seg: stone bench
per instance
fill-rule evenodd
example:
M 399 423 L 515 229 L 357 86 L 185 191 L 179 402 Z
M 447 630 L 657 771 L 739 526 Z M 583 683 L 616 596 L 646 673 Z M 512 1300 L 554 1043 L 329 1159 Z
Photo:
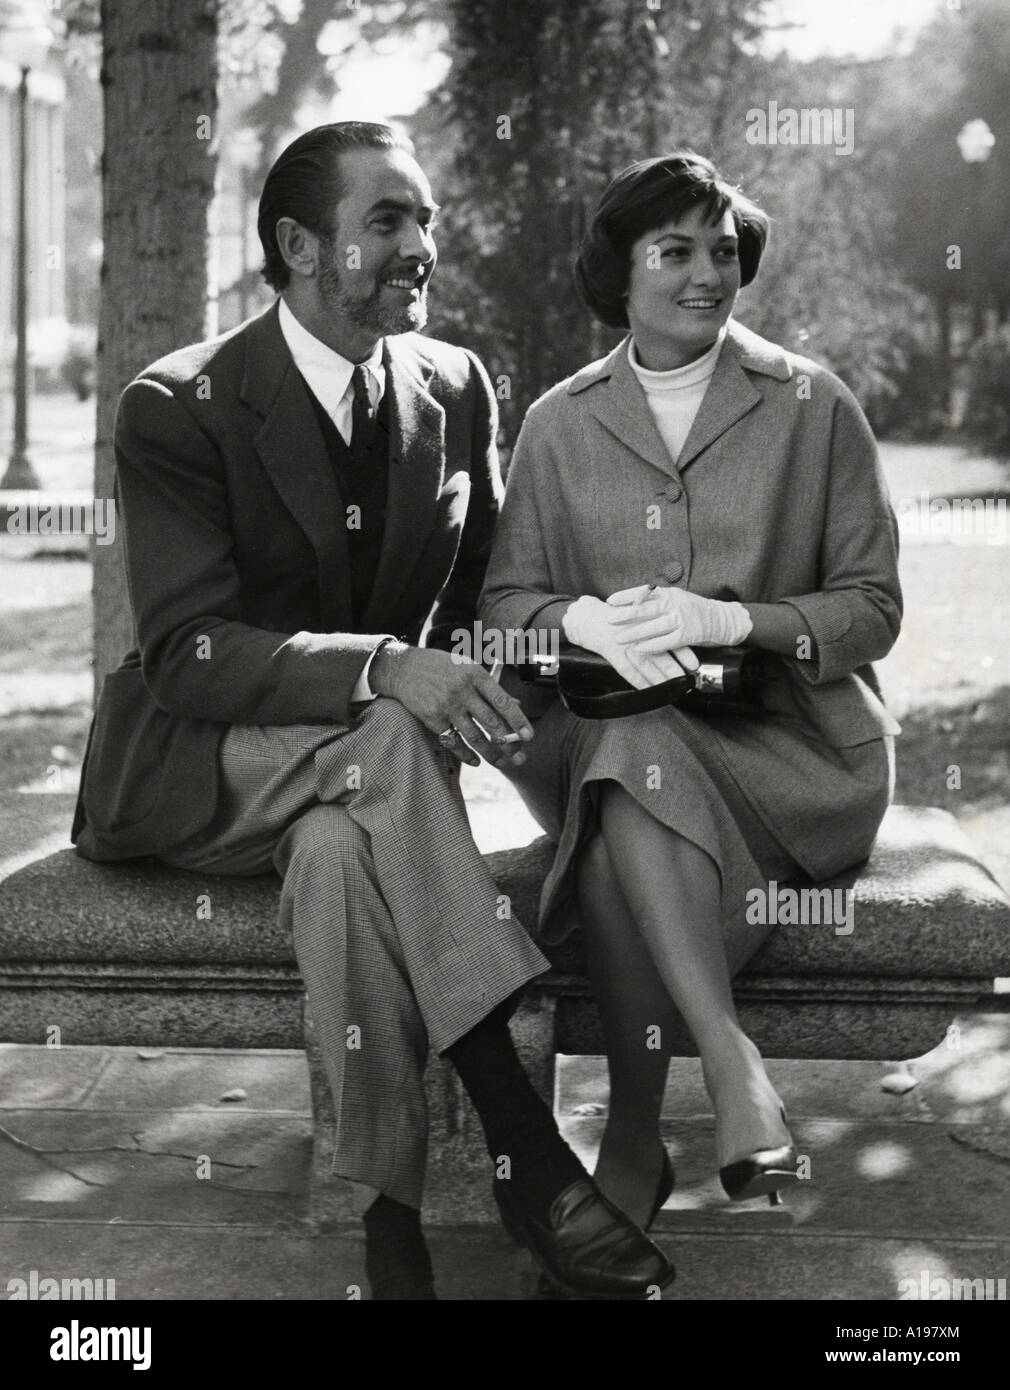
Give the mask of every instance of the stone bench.
M 288 940 L 277 924 L 278 879 L 230 879 L 178 871 L 149 860 L 106 866 L 85 862 L 68 849 L 32 860 L 5 876 L 0 887 L 0 1041 L 41 1044 L 55 1025 L 63 1045 L 136 1045 L 169 1047 L 308 1048 L 314 1112 L 313 1213 L 324 1222 L 347 1215 L 346 1199 L 328 1178 L 333 1126 L 329 1094 L 303 1009 L 303 990 Z M 869 864 L 824 886 L 855 889 L 854 931 L 838 936 L 831 925 L 779 925 L 734 986 L 743 1024 L 767 1057 L 897 1060 L 921 1054 L 940 1043 L 955 1016 L 1010 1001 L 994 991 L 997 978 L 1010 977 L 1010 904 L 950 815 L 937 809 L 894 807 L 888 812 Z M 552 1097 L 556 1054 L 596 1054 L 605 1051 L 577 939 L 554 952 L 554 970 L 533 985 L 513 1023 L 519 1049 L 538 1086 Z M 436 1062 L 429 1068 L 433 1161 L 448 1166 L 486 1164 L 474 1121 L 448 1065 Z M 489 866 L 520 920 L 534 922 L 539 888 L 553 855 L 547 839 L 488 856 Z M 695 1054 L 686 1030 L 671 1043 L 676 1056 Z

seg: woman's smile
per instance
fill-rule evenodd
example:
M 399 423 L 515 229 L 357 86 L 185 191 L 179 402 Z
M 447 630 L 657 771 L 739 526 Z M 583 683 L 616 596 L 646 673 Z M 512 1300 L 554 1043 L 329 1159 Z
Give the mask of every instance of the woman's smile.
M 697 207 L 680 219 L 664 223 L 639 238 L 632 248 L 626 309 L 640 364 L 654 370 L 667 370 L 688 364 L 710 348 L 732 311 L 741 280 L 736 227 L 730 211 L 712 223 L 704 207 Z

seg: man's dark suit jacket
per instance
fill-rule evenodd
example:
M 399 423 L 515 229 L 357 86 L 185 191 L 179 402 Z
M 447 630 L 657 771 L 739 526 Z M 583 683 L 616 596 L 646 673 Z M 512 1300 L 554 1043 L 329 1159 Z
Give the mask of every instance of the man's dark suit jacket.
M 308 393 L 279 328 L 277 305 L 223 337 L 176 351 L 139 374 L 121 397 L 116 426 L 117 487 L 137 645 L 104 683 L 92 726 L 72 835 L 80 855 L 101 860 L 156 854 L 203 828 L 215 813 L 219 747 L 229 725 L 350 724 L 350 694 L 371 650 L 388 633 L 416 644 L 431 613 L 427 644 L 448 648 L 454 627 L 471 627 L 502 492 L 495 443 L 496 405 L 485 371 L 469 352 L 413 333 L 387 338 L 384 351 L 390 419 L 389 481 L 385 533 L 374 589 L 356 631 L 351 618 L 347 529 L 342 503 Z

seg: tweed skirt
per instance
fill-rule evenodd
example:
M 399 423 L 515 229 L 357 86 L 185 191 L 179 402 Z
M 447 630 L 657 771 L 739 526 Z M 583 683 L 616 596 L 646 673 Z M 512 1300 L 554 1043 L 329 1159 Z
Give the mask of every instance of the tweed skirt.
M 534 817 L 557 844 L 556 858 L 542 889 L 537 935 L 547 945 L 563 940 L 577 925 L 574 868 L 580 849 L 598 827 L 597 792 L 602 781 L 617 782 L 656 819 L 703 849 L 715 861 L 721 881 L 723 931 L 744 960 L 760 946 L 772 928 L 747 921 L 748 893 L 755 888 L 767 891 L 768 881 L 822 880 L 866 859 L 893 790 L 893 742 L 887 737 L 845 749 L 831 747 L 786 720 L 691 714 L 673 706 L 633 717 L 598 721 L 576 718 L 555 701 L 534 724 L 535 740 L 525 748 L 527 763 L 508 774 Z

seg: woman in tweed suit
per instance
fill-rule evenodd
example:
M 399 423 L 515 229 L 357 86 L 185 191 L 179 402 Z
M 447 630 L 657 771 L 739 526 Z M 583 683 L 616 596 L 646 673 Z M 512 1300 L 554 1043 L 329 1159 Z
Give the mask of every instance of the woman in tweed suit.
M 769 880 L 828 877 L 867 857 L 892 792 L 894 722 L 884 708 L 870 663 L 884 657 L 898 636 L 901 612 L 896 529 L 869 426 L 851 394 L 832 373 L 755 335 L 730 318 L 739 289 L 755 277 L 769 221 L 702 157 L 680 153 L 631 165 L 607 189 L 580 253 L 575 276 L 584 300 L 603 323 L 632 330 L 616 349 L 552 389 L 530 409 L 517 442 L 480 610 L 486 630 L 536 630 L 541 642 L 571 641 L 604 655 L 636 688 L 655 684 L 697 664 L 696 647 L 743 644 L 765 650 L 772 673 L 766 718 L 708 717 L 672 708 L 612 721 L 577 720 L 554 698 L 539 716 L 525 768 L 510 775 L 559 848 L 541 903 L 541 935 L 554 942 L 581 924 L 608 1045 L 612 1100 L 595 1176 L 603 1191 L 639 1223 L 648 1224 L 669 1194 L 674 1176 L 657 1127 L 669 1056 L 647 1045 L 679 1010 L 696 1040 L 716 1117 L 716 1157 L 725 1189 L 733 1199 L 773 1193 L 796 1178 L 797 1160 L 781 1103 L 734 1011 L 730 980 L 766 937 L 752 890 L 768 891 Z

